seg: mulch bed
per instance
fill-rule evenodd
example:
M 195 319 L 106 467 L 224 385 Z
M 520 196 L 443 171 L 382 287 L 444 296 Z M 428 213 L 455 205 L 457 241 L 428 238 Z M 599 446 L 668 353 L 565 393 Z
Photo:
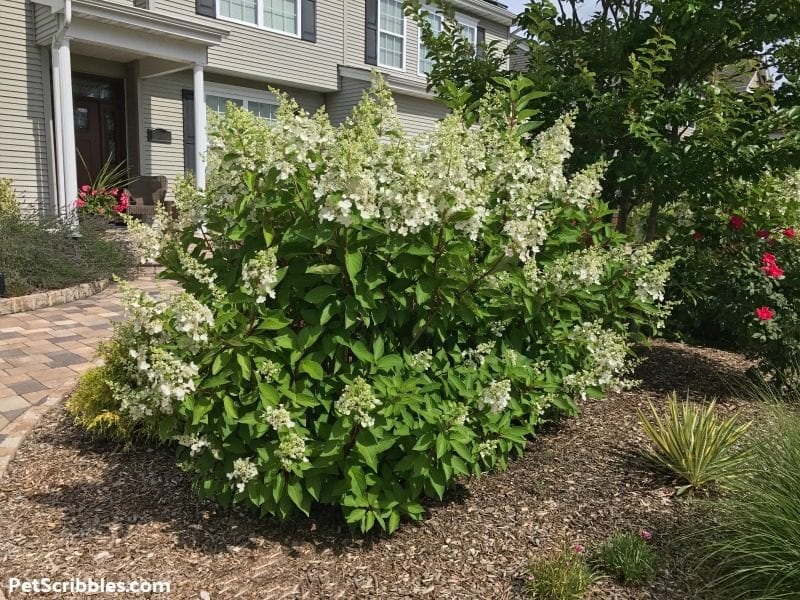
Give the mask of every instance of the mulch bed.
M 635 412 L 649 401 L 661 402 L 672 389 L 697 397 L 723 394 L 722 410 L 737 408 L 737 400 L 725 396 L 724 389 L 750 365 L 737 354 L 657 341 L 637 375 L 644 382 L 639 389 L 586 403 L 580 417 L 549 426 L 506 471 L 470 480 L 455 488 L 443 503 L 430 505 L 424 522 L 404 524 L 394 537 L 353 538 L 343 526 L 339 511 L 320 511 L 311 518 L 279 524 L 199 501 L 168 450 L 135 449 L 127 452 L 94 441 L 74 426 L 62 408 L 54 409 L 24 441 L 0 485 L 0 573 L 3 577 L 69 579 L 152 580 L 171 581 L 171 598 L 432 598 L 499 599 L 523 597 L 522 575 L 528 559 L 567 544 L 582 543 L 590 550 L 616 529 L 637 532 L 642 526 L 651 529 L 662 560 L 657 579 L 647 588 L 626 587 L 604 578 L 594 585 L 591 598 L 684 600 L 697 596 L 698 584 L 680 563 L 680 543 L 674 543 L 693 519 L 692 503 L 673 497 L 674 486 L 641 468 L 630 454 L 645 443 Z

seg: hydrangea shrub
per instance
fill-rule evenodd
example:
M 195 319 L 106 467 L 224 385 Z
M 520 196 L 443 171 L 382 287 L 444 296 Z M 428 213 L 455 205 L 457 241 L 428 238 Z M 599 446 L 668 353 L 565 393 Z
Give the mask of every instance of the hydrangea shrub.
M 185 291 L 156 300 L 133 290 L 126 291 L 130 320 L 125 338 L 131 359 L 127 373 L 111 384 L 116 401 L 131 416 L 158 424 L 163 438 L 176 440 L 182 465 L 194 475 L 200 493 L 224 504 L 244 504 L 281 519 L 298 511 L 308 514 L 315 503 L 341 506 L 347 522 L 365 532 L 376 526 L 393 532 L 404 518 L 420 519 L 423 498 L 441 498 L 456 478 L 504 466 L 512 453 L 520 453 L 539 422 L 560 412 L 575 413 L 578 400 L 630 385 L 630 339 L 651 333 L 665 315 L 662 292 L 668 269 L 653 259 L 653 247 L 630 247 L 611 227 L 608 208 L 597 200 L 599 166 L 568 179 L 562 166 L 570 153 L 571 114 L 533 139 L 520 137 L 495 98 L 483 102 L 481 126 L 466 127 L 457 113 L 445 118 L 431 134 L 413 138 L 402 134 L 390 91 L 378 80 L 345 124 L 334 129 L 323 112 L 309 116 L 285 98 L 273 125 L 231 105 L 222 119 L 212 121 L 208 187 L 201 195 L 184 186 L 177 198 L 178 218 L 158 214 L 153 229 L 133 226 L 147 259 L 158 259 Z
M 677 330 L 703 338 L 729 343 L 755 357 L 763 359 L 765 368 L 781 371 L 794 366 L 800 353 L 800 214 L 800 170 L 787 177 L 766 176 L 759 184 L 742 184 L 736 195 L 738 204 L 721 206 L 694 214 L 672 236 L 670 246 L 678 258 L 672 276 L 670 295 L 681 304 L 673 312 L 672 325 Z

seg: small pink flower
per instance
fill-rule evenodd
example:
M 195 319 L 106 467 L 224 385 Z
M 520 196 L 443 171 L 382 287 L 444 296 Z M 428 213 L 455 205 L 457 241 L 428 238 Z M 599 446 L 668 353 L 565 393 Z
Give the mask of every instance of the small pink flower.
M 77 208 L 81 208 L 85 206 L 86 202 L 83 200 L 79 198 L 75 200 L 75 205 Z
M 585 551 L 585 546 L 579 543 L 575 544 L 574 548 L 575 552 L 579 554 L 583 554 Z
M 792 228 L 787 228 L 783 230 L 783 235 L 790 238 L 794 238 L 795 236 L 795 230 Z
M 639 533 L 640 537 L 644 540 L 646 541 L 650 541 L 653 537 L 653 533 L 649 530 L 648 529 L 642 528 Z
M 80 191 L 84 193 L 85 193 L 89 192 L 91 188 L 90 187 L 88 184 L 85 184 L 81 186 Z

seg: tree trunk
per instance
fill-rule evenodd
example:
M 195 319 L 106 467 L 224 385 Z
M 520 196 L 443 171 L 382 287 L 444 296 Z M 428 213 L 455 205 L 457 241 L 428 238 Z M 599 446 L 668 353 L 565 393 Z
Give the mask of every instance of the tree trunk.
M 657 236 L 657 232 L 658 216 L 660 208 L 660 201 L 656 198 L 652 198 L 651 204 L 646 223 L 645 241 L 649 242 L 655 240 Z

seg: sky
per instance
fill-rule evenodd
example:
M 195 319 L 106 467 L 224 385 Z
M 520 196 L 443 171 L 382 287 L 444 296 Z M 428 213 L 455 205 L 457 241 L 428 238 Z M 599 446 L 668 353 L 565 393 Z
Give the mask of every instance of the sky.
M 507 5 L 512 12 L 517 13 L 521 12 L 524 7 L 527 4 L 527 0 L 498 0 L 502 3 Z M 591 15 L 594 11 L 594 3 L 586 2 L 579 9 L 582 17 Z

